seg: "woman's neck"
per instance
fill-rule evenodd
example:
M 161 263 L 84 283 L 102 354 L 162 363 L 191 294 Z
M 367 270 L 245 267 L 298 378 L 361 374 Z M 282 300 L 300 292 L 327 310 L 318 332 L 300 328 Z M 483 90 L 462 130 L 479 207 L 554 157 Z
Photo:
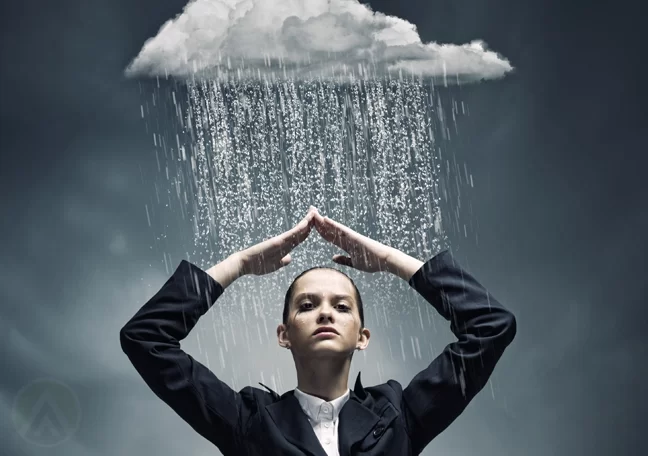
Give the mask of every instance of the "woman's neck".
M 295 359 L 298 383 L 298 389 L 303 392 L 320 398 L 326 401 L 330 401 L 340 397 L 346 393 L 348 389 L 348 380 L 350 368 L 350 359 L 312 359 L 302 360 Z

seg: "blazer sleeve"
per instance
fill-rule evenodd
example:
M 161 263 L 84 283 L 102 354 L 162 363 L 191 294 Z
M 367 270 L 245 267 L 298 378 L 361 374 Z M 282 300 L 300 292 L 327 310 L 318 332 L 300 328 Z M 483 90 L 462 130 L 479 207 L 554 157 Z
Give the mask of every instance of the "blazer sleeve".
M 460 267 L 447 249 L 426 262 L 409 280 L 409 284 L 439 312 L 448 321 L 457 341 L 447 345 L 441 354 L 425 369 L 417 375 L 403 391 L 403 401 L 402 408 L 412 443 L 414 454 L 419 454 L 429 442 L 449 426 L 463 411 L 468 404 L 485 385 L 504 351 L 516 335 L 516 318 L 467 272 Z
M 121 347 L 145 382 L 157 396 L 167 404 L 196 431 L 214 444 L 225 454 L 238 454 L 241 447 L 242 430 L 251 412 L 245 390 L 237 392 L 220 380 L 205 366 L 180 349 L 180 343 L 188 334 L 224 291 L 223 287 L 204 271 L 191 263 L 183 260 L 176 270 L 157 293 L 130 319 L 120 331 Z

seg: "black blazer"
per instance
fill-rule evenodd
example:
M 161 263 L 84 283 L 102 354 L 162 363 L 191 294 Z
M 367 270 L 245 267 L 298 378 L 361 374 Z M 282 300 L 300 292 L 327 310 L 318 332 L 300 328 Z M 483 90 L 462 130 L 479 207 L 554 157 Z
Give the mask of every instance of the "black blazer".
M 372 387 L 363 387 L 359 377 L 339 416 L 339 447 L 341 456 L 360 455 L 406 456 L 418 454 L 459 415 L 486 383 L 501 355 L 516 333 L 516 319 L 469 274 L 458 265 L 447 250 L 427 261 L 407 282 L 444 317 L 451 322 L 451 329 L 459 340 L 452 343 L 404 388 L 394 380 Z M 120 331 L 121 347 L 149 387 L 197 432 L 216 445 L 225 456 L 266 455 L 326 455 L 292 390 L 280 396 L 263 385 L 269 391 L 247 386 L 237 393 L 212 372 L 181 349 L 179 344 L 225 290 L 200 268 L 184 260 L 164 285 Z

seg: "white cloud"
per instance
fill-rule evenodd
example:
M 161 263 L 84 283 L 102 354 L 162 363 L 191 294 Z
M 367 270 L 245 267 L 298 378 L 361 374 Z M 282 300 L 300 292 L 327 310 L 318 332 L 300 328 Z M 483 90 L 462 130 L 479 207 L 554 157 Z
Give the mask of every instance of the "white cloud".
M 356 0 L 191 0 L 177 17 L 166 22 L 155 37 L 149 39 L 125 71 L 128 76 L 171 76 L 181 79 L 200 77 L 279 77 L 287 75 L 297 78 L 308 77 L 337 77 L 352 73 L 356 76 L 402 74 L 446 79 L 448 83 L 500 78 L 513 69 L 504 57 L 487 49 L 482 40 L 460 45 L 453 44 L 422 43 L 415 25 L 402 19 L 373 11 Z

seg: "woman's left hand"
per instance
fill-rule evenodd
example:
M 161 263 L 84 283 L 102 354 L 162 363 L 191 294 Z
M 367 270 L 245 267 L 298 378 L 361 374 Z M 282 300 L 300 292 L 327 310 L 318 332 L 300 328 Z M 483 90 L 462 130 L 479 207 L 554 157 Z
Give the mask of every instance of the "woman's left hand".
M 319 213 L 315 213 L 314 219 L 314 225 L 319 234 L 326 240 L 337 246 L 346 252 L 349 256 L 341 255 L 334 255 L 332 259 L 335 263 L 351 267 L 362 271 L 371 273 L 388 270 L 389 259 L 394 249 L 381 243 L 360 234 L 342 224 L 327 217 L 322 217 Z

